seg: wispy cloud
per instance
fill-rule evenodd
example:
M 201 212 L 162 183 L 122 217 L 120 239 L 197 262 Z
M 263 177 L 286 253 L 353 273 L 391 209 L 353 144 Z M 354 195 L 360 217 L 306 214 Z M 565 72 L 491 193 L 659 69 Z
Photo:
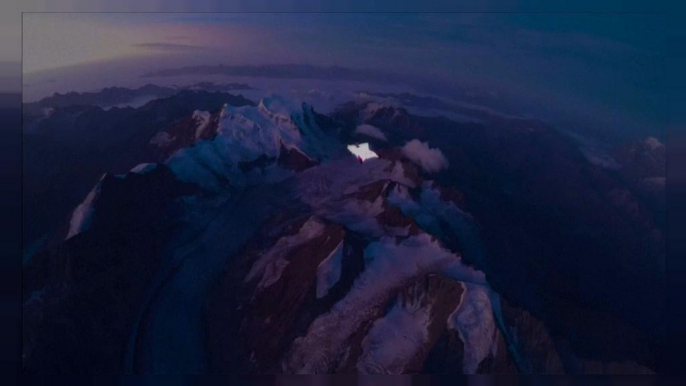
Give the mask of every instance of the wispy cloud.
M 193 37 L 185 35 L 174 35 L 172 36 L 167 36 L 166 38 L 167 40 L 176 41 L 186 41 L 193 40 Z
M 133 47 L 146 49 L 158 51 L 171 52 L 203 51 L 209 50 L 213 49 L 209 47 L 186 44 L 169 43 L 161 42 L 152 42 L 148 43 L 142 43 L 132 44 Z

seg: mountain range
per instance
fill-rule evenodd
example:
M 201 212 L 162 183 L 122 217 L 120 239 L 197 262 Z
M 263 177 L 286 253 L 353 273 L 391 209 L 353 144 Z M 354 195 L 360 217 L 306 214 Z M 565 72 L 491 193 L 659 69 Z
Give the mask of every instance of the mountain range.
M 77 94 L 57 95 L 25 108 L 24 160 L 25 222 L 23 359 L 26 373 L 649 373 L 659 371 L 664 289 L 664 145 L 653 138 L 623 146 L 610 155 L 618 168 L 592 162 L 574 139 L 542 121 L 482 111 L 474 122 L 414 114 L 402 107 L 371 101 L 345 103 L 329 115 L 318 113 L 315 106 L 273 94 L 255 101 L 203 84 L 193 88 L 106 89 L 96 95 Z M 366 143 L 375 156 L 361 162 L 347 148 Z M 142 95 L 154 96 L 141 106 L 103 107 L 133 100 Z M 439 99 L 402 95 L 424 105 L 442 106 Z

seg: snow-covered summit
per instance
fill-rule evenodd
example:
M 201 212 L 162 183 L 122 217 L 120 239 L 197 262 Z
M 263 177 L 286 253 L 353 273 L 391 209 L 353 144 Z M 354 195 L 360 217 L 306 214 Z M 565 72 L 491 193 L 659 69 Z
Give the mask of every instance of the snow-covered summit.
M 266 115 L 273 118 L 282 119 L 287 121 L 291 119 L 292 114 L 302 109 L 302 104 L 292 99 L 289 99 L 279 95 L 271 95 L 261 99 L 258 105 L 258 109 Z
M 304 103 L 274 95 L 263 99 L 255 106 L 244 106 L 238 107 L 226 104 L 221 111 L 216 136 L 209 140 L 198 141 L 195 146 L 183 149 L 171 156 L 167 163 L 182 181 L 193 182 L 206 188 L 217 188 L 227 181 L 231 185 L 243 185 L 256 179 L 260 181 L 272 181 L 279 180 L 293 172 L 283 170 L 274 162 L 280 155 L 283 150 L 297 152 L 314 163 L 328 158 L 335 153 L 336 143 L 323 132 L 316 124 L 312 107 Z M 259 172 L 250 166 L 254 163 L 260 163 Z M 246 168 L 254 171 L 246 175 Z
M 643 142 L 645 146 L 652 150 L 656 150 L 664 148 L 664 144 L 661 142 L 656 138 L 652 137 L 647 137 Z

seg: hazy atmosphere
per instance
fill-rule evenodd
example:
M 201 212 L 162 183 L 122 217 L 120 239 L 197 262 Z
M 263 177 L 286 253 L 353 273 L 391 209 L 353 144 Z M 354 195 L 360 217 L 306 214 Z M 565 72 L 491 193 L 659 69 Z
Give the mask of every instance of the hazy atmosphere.
M 665 340 L 666 171 L 664 65 L 661 19 L 654 14 L 594 13 L 24 13 L 23 18 L 22 190 L 23 196 L 22 362 L 25 373 L 229 374 L 596 374 L 659 373 L 666 367 L 660 349 Z
M 144 84 L 139 75 L 149 71 L 193 65 L 276 65 L 293 64 L 381 71 L 404 76 L 416 91 L 444 92 L 455 96 L 465 90 L 499 97 L 490 103 L 517 103 L 526 105 L 533 114 L 566 124 L 570 130 L 589 128 L 593 131 L 632 136 L 649 134 L 662 138 L 664 123 L 662 92 L 663 44 L 659 17 L 655 15 L 573 14 L 268 14 L 156 14 L 116 13 L 102 14 L 26 13 L 23 19 L 24 100 L 35 100 L 57 91 L 89 90 L 98 86 Z

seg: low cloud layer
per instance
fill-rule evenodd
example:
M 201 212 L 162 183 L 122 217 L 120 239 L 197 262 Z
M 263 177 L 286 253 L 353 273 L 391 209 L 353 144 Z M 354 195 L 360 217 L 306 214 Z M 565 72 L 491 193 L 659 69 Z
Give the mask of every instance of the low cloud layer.
M 448 161 L 440 150 L 436 148 L 430 148 L 427 143 L 421 142 L 415 139 L 405 144 L 402 149 L 402 153 L 411 160 L 423 168 L 426 172 L 437 172 L 444 168 L 448 168 Z

